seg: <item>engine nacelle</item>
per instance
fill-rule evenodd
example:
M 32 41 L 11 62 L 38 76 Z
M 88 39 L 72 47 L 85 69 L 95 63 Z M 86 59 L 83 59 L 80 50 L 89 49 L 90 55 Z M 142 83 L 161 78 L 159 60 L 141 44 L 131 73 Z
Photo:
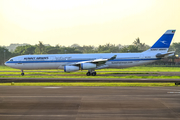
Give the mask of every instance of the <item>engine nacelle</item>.
M 77 66 L 64 66 L 64 72 L 72 72 L 80 70 L 79 69 L 79 67 Z
M 92 69 L 96 68 L 96 64 L 90 63 L 82 63 L 81 66 L 82 71 L 83 70 Z

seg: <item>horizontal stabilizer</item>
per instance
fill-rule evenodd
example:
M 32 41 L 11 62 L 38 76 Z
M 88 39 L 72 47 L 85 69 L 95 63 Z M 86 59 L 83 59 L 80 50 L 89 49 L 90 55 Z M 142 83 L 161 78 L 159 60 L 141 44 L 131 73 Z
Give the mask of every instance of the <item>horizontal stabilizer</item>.
M 172 51 L 164 54 L 158 53 L 156 56 L 157 58 L 163 58 L 163 57 L 169 56 L 170 54 L 171 56 L 174 55 L 175 51 Z M 171 54 L 173 54 L 171 55 Z

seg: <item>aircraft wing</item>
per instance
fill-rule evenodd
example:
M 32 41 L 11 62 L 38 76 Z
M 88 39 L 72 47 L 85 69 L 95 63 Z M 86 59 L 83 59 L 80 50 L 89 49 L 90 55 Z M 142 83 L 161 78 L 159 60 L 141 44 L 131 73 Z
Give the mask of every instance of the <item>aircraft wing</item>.
M 155 56 L 158 58 L 168 57 L 174 55 L 175 51 L 170 51 L 172 52 L 168 52 L 164 54 L 159 53 Z
M 117 55 L 114 55 L 114 56 L 108 59 L 96 59 L 88 61 L 83 61 L 75 63 L 71 63 L 70 65 L 74 65 L 77 66 L 83 63 L 93 63 L 99 65 L 105 64 L 107 61 L 111 60 L 116 59 Z

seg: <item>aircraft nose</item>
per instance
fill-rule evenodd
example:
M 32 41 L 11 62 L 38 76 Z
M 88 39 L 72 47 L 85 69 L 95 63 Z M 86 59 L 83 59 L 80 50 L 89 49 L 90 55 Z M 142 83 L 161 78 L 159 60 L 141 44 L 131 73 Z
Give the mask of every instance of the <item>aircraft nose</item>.
M 8 63 L 7 62 L 3 63 L 7 66 L 8 66 Z

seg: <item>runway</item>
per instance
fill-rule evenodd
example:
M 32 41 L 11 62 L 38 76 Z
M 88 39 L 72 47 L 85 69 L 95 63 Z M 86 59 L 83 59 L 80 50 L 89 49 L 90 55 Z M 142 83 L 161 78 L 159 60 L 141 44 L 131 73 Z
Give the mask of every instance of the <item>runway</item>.
M 58 120 L 143 120 L 153 120 L 151 119 L 160 120 L 180 120 L 180 87 L 51 87 L 44 87 L 22 86 L 0 86 L 0 120 Z
M 156 83 L 158 82 L 165 83 L 180 83 L 180 79 L 142 79 L 134 78 L 136 79 L 130 78 L 131 79 L 125 78 L 0 78 L 0 83 L 9 83 L 14 82 L 18 83 L 27 82 L 29 83 L 34 82 L 141 82 L 148 83 L 146 82 L 154 83 L 152 82 Z

